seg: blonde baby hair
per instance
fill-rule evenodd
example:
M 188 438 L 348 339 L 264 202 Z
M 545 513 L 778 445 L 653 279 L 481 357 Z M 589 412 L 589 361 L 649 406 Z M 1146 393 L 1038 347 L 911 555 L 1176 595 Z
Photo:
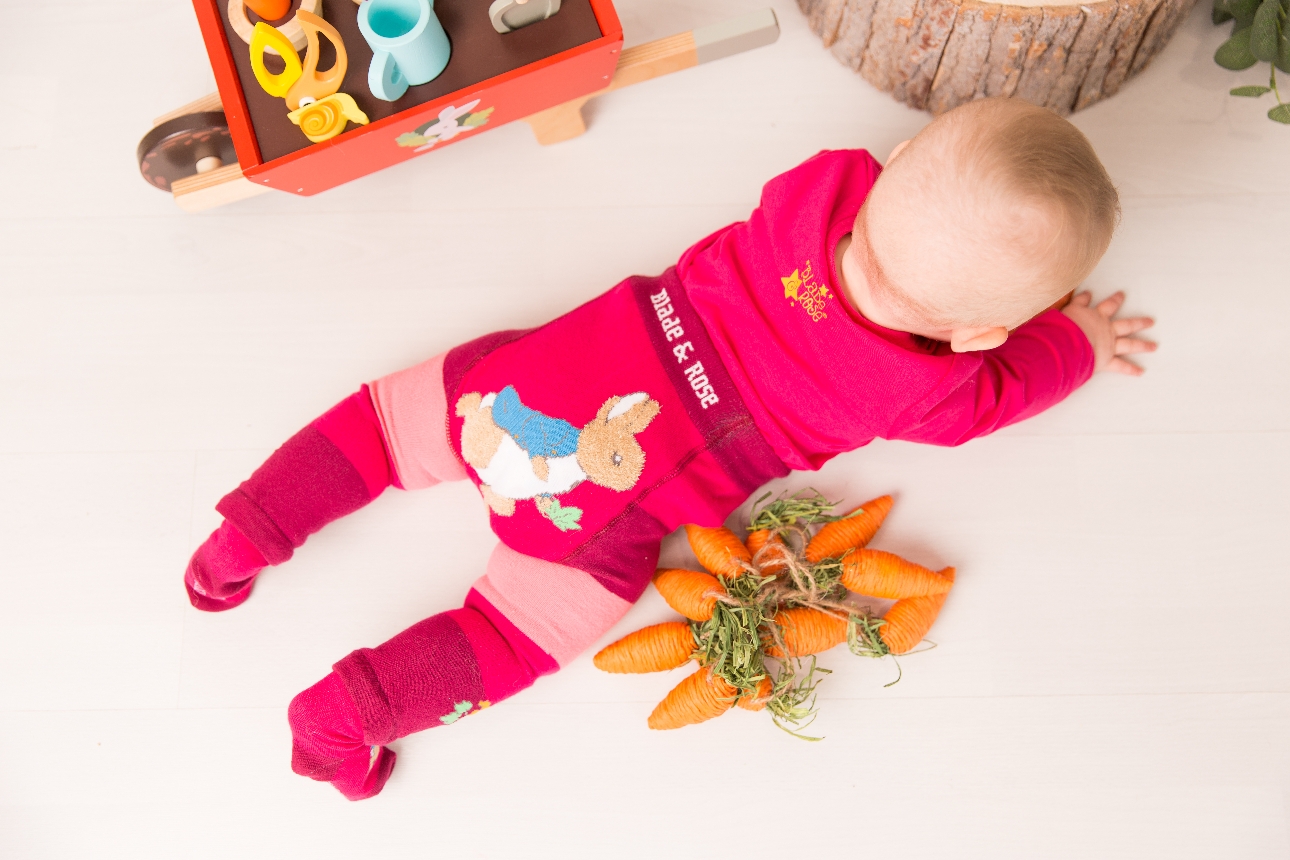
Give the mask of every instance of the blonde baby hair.
M 1049 110 L 1015 99 L 996 98 L 973 101 L 940 116 L 922 130 L 888 166 L 880 180 L 898 178 L 940 209 L 937 224 L 956 227 L 957 240 L 988 265 L 993 254 L 1002 267 L 1011 262 L 1033 271 L 1010 282 L 1004 272 L 997 281 L 960 282 L 938 295 L 922 294 L 908 285 L 879 278 L 877 286 L 895 302 L 929 320 L 946 325 L 1017 325 L 1037 314 L 1088 276 L 1108 247 L 1120 215 L 1118 193 L 1088 139 L 1071 123 Z M 1000 254 L 997 245 L 1013 246 L 1016 255 Z

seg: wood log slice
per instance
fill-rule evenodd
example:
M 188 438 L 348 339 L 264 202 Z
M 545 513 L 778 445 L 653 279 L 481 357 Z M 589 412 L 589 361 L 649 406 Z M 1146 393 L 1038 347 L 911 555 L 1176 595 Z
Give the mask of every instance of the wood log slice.
M 1127 79 L 1138 73 L 1167 42 L 1197 0 L 1103 0 L 1083 5 L 1000 4 L 966 0 L 797 0 L 811 27 L 838 59 L 901 102 L 938 114 L 980 97 L 1014 96 L 1064 114 L 1087 107 L 1117 92 Z

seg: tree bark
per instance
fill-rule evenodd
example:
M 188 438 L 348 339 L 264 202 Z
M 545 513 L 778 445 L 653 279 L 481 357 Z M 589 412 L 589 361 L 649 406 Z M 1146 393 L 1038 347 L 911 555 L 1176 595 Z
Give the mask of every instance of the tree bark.
M 1117 92 L 1128 78 L 1138 73 L 1165 44 L 1197 0 L 1103 0 L 1085 5 L 1020 6 L 985 3 L 975 0 L 797 0 L 812 29 L 839 60 L 903 103 L 938 114 L 978 97 L 1014 96 L 1064 114 L 1087 107 Z

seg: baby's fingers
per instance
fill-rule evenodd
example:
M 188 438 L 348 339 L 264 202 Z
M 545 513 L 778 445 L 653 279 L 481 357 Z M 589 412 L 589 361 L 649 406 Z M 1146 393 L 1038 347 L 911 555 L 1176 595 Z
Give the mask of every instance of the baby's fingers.
M 1118 356 L 1111 359 L 1107 364 L 1105 369 L 1111 371 L 1133 376 L 1140 376 L 1144 372 L 1142 368 Z
M 1122 291 L 1118 291 L 1100 302 L 1096 307 L 1097 311 L 1107 317 L 1113 317 L 1119 310 L 1125 299 L 1125 293 Z
M 1155 342 L 1138 338 L 1126 337 L 1120 337 L 1116 339 L 1114 351 L 1115 356 L 1122 355 L 1147 352 L 1154 352 L 1158 346 Z
M 1138 317 L 1134 318 L 1117 319 L 1112 321 L 1113 330 L 1116 336 L 1121 337 L 1152 327 L 1154 324 L 1154 319 L 1147 317 Z

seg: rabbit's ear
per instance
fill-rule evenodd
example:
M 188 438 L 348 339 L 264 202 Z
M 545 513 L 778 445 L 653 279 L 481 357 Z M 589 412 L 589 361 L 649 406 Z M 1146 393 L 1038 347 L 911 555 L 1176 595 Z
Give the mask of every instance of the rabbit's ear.
M 615 404 L 607 414 L 607 421 L 614 423 L 621 422 L 632 435 L 640 432 L 647 427 L 660 411 L 660 404 L 643 392 L 638 392 L 622 398 L 619 403 Z
M 623 398 L 618 396 L 611 397 L 601 406 L 596 415 L 596 420 L 603 422 L 607 422 L 611 414 Z
M 643 392 L 638 392 L 622 397 L 614 397 L 604 405 L 611 406 L 606 416 L 606 420 L 612 420 L 621 416 L 629 412 L 634 406 L 649 399 L 647 393 Z

